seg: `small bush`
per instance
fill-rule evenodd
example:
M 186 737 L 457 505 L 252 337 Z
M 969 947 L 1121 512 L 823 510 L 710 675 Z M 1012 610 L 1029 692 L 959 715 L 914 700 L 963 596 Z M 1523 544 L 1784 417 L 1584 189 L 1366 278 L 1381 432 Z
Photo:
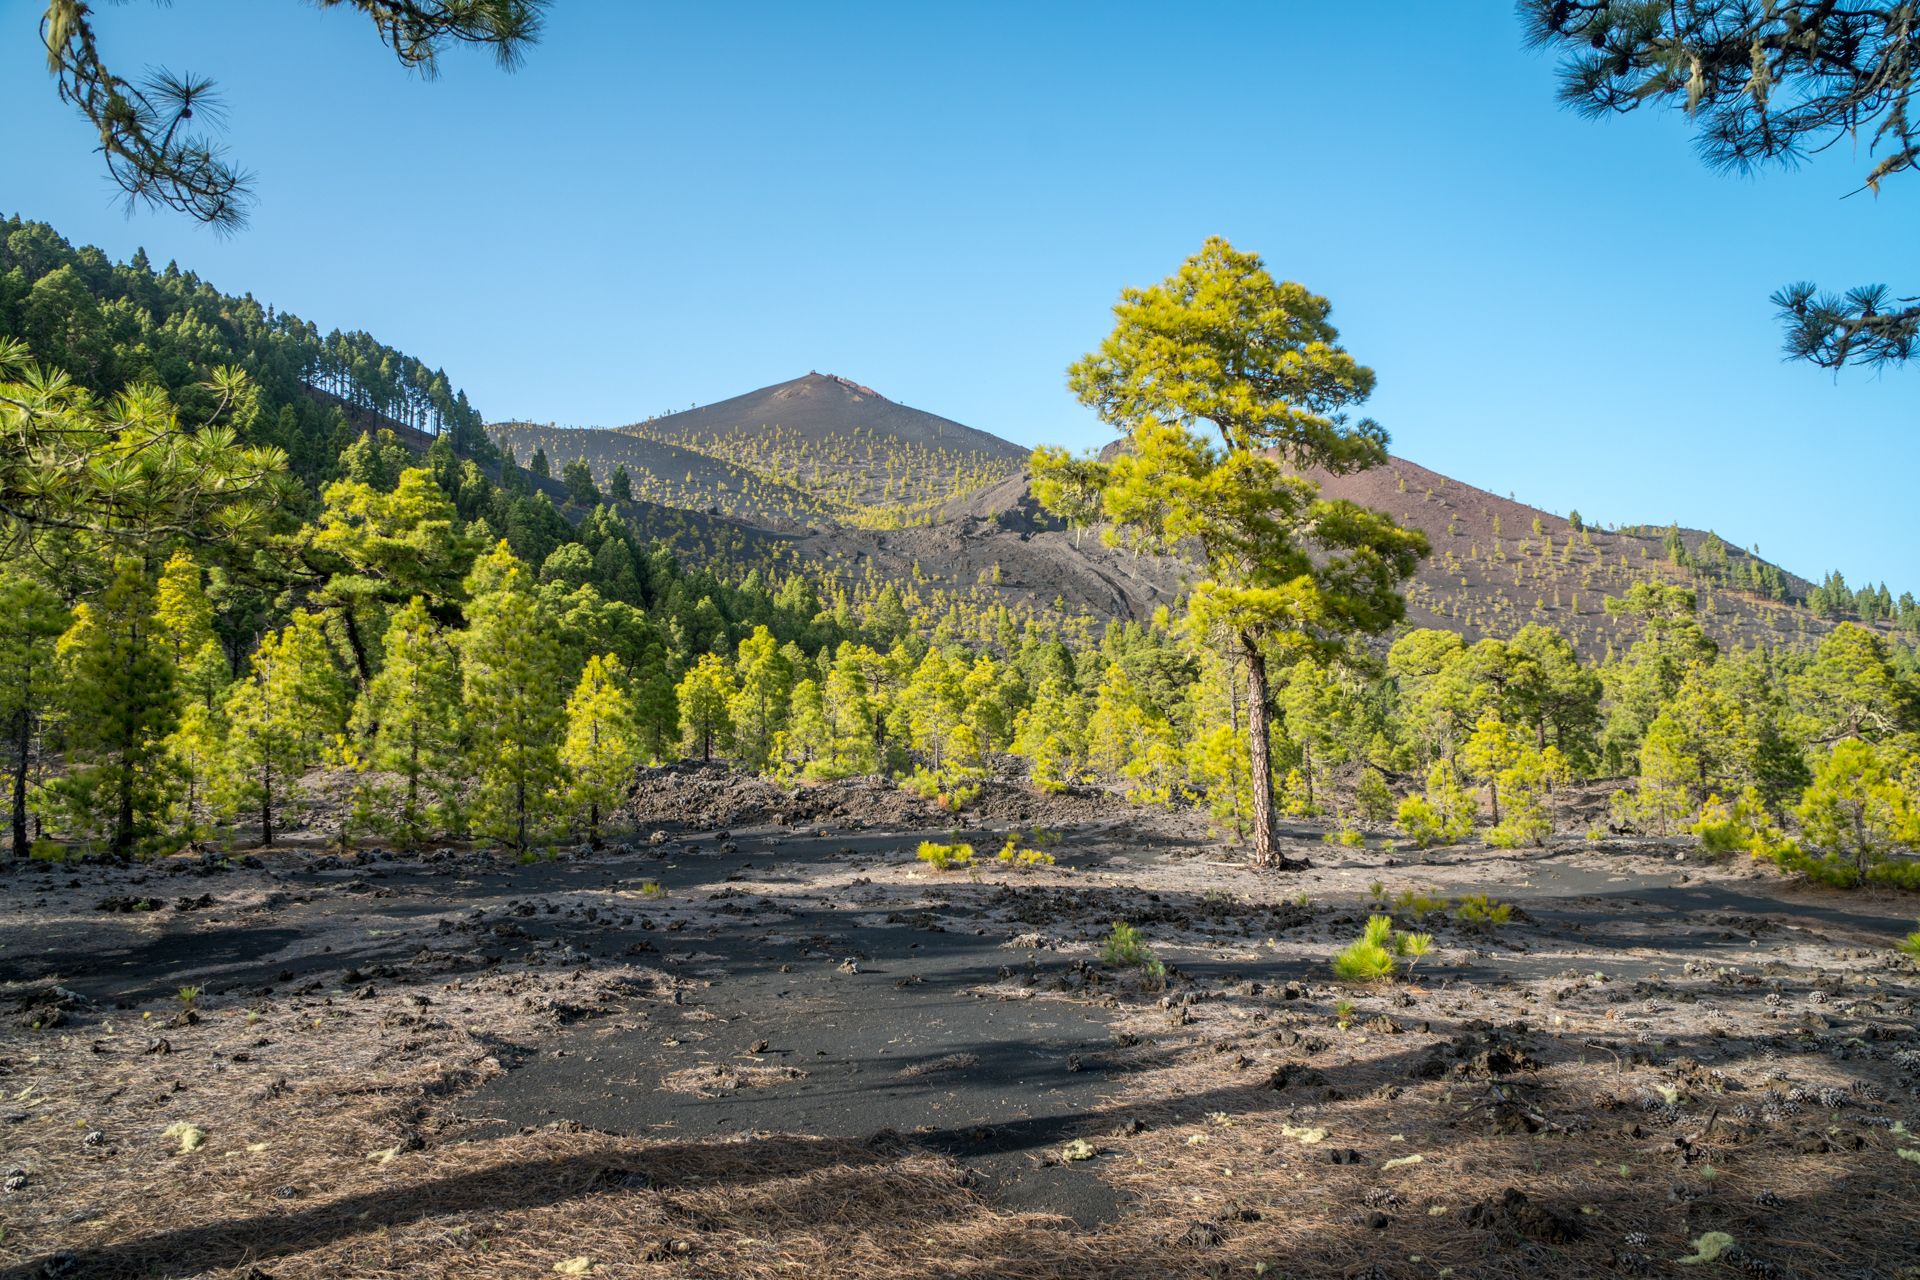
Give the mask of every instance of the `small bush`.
M 1897 949 L 1916 960 L 1920 960 L 1920 927 L 1910 933 L 1897 945 Z M 1920 919 L 1915 923 L 1920 926 Z
M 1536 803 L 1524 804 L 1512 802 L 1502 822 L 1487 832 L 1486 843 L 1492 847 L 1506 849 L 1544 846 L 1552 834 L 1553 824 L 1545 809 Z
M 936 798 L 936 802 L 942 809 L 956 813 L 978 800 L 984 789 L 978 782 L 970 784 L 957 784 L 942 792 Z
M 1349 823 L 1342 825 L 1339 829 L 1325 833 L 1322 838 L 1324 844 L 1350 848 L 1363 847 L 1366 839 L 1362 832 Z
M 1055 865 L 1056 860 L 1053 855 L 1034 848 L 1017 848 L 1017 837 L 1010 837 L 1007 843 L 997 855 L 997 861 L 1019 870 L 1028 870 L 1036 867 Z
M 1395 913 L 1414 919 L 1446 913 L 1452 905 L 1451 900 L 1443 897 L 1428 897 L 1424 891 L 1407 890 L 1393 897 L 1392 906 Z
M 1396 964 L 1394 953 L 1390 948 L 1392 941 L 1392 920 L 1383 914 L 1370 917 L 1361 937 L 1336 954 L 1332 962 L 1332 969 L 1336 977 L 1343 981 L 1359 983 L 1380 981 L 1392 977 Z
M 924 841 L 918 846 L 917 859 L 942 872 L 971 863 L 974 853 L 972 846 L 966 843 L 942 844 L 931 841 Z
M 1452 913 L 1457 922 L 1487 930 L 1506 924 L 1510 921 L 1512 910 L 1510 905 L 1493 900 L 1487 894 L 1465 895 Z
M 1798 848 L 1783 833 L 1768 812 L 1756 789 L 1749 787 L 1730 803 L 1715 795 L 1709 797 L 1688 830 L 1700 838 L 1703 850 L 1717 854 L 1743 852 L 1784 865 L 1792 860 Z
M 1394 798 L 1383 777 L 1371 768 L 1362 772 L 1355 789 L 1355 805 L 1361 817 L 1368 822 L 1376 824 L 1384 823 L 1393 817 L 1395 810 Z
M 1409 934 L 1395 933 L 1394 940 L 1396 954 L 1406 959 L 1409 973 L 1419 960 L 1431 953 L 1433 942 L 1432 935 L 1427 933 L 1415 933 Z
M 1137 928 L 1125 922 L 1114 922 L 1110 931 L 1102 943 L 1101 955 L 1103 962 L 1111 965 L 1131 967 L 1143 967 L 1154 961 L 1151 951 Z

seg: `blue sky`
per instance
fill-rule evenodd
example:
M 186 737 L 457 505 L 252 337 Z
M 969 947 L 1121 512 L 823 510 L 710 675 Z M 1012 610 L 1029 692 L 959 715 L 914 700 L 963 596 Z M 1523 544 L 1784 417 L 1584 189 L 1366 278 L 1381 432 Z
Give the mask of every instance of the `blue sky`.
M 462 52 L 430 83 L 401 71 L 358 17 L 282 0 L 98 7 L 105 52 L 123 69 L 159 65 L 213 75 L 225 90 L 233 154 L 259 175 L 252 227 L 226 240 L 169 213 L 122 214 L 77 115 L 55 99 L 33 31 L 41 3 L 0 0 L 0 204 L 123 258 L 137 246 L 328 327 L 362 328 L 449 371 L 487 415 L 602 426 L 721 398 L 818 368 L 1024 443 L 1102 444 L 1109 433 L 1065 392 L 1063 367 L 1104 335 L 1119 287 L 1156 281 L 1216 233 L 1330 297 L 1349 347 L 1380 374 L 1370 411 L 1392 430 L 1397 453 L 1471 483 L 1596 521 L 1697 523 L 1813 576 L 1828 569 L 1920 591 L 1920 544 L 1910 514 L 1920 463 L 1920 370 L 1834 374 L 1783 362 L 1767 295 L 1788 280 L 1920 289 L 1919 178 L 1845 200 L 1870 162 L 1846 144 L 1796 172 L 1730 179 L 1697 164 L 1681 120 L 1646 115 L 1593 124 L 1555 106 L 1551 58 L 1525 50 L 1505 3 L 703 4 L 557 0 L 543 42 L 512 76 Z

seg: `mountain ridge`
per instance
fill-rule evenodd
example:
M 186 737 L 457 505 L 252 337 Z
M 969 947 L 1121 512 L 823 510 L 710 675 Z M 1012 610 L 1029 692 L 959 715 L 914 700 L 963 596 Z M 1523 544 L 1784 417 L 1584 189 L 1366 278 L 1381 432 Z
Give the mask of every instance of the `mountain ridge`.
M 1111 548 L 1090 530 L 1071 531 L 1034 500 L 1024 465 L 1030 451 L 997 435 L 888 399 L 863 382 L 817 371 L 703 406 L 618 427 L 564 432 L 517 422 L 488 428 L 502 444 L 544 438 L 553 470 L 570 460 L 554 449 L 577 443 L 604 487 L 616 458 L 626 462 L 638 493 L 663 506 L 718 516 L 779 536 L 802 559 L 887 575 L 907 572 L 948 586 L 1136 621 L 1177 600 L 1188 567 Z M 1836 623 L 1798 606 L 1815 584 L 1703 529 L 1596 526 L 1484 490 L 1395 455 L 1379 468 L 1347 476 L 1315 475 L 1325 495 L 1378 509 L 1427 534 L 1434 550 L 1407 588 L 1407 625 L 1443 627 L 1473 637 L 1509 634 L 1530 623 L 1552 624 L 1591 657 L 1632 642 L 1635 630 L 1605 610 L 1605 599 L 1650 576 L 1694 586 L 1704 625 L 1723 643 L 1809 644 Z M 649 468 L 634 444 L 657 450 L 662 466 L 682 467 L 681 478 L 640 475 Z

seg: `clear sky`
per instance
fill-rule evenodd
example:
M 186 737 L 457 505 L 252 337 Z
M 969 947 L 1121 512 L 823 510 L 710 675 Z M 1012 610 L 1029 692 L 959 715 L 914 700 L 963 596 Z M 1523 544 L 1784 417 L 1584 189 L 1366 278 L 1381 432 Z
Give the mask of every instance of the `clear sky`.
M 1920 291 L 1919 177 L 1844 200 L 1871 162 L 1846 143 L 1798 172 L 1729 179 L 1698 164 L 1680 119 L 1645 115 L 1593 124 L 1555 106 L 1551 58 L 1521 49 L 1517 21 L 1501 0 L 1449 3 L 654 4 L 636 0 L 556 0 L 544 41 L 512 76 L 472 52 L 451 57 L 435 83 L 403 73 L 361 18 L 283 0 L 97 6 L 105 53 L 125 73 L 152 64 L 213 75 L 226 93 L 233 154 L 259 176 L 253 225 L 227 240 L 166 212 L 124 216 L 76 113 L 56 101 L 34 30 L 41 0 L 0 0 L 0 210 L 43 220 L 122 259 L 138 246 L 327 327 L 361 328 L 448 371 L 488 416 L 609 426 L 821 370 L 1024 443 L 1102 444 L 1109 433 L 1064 390 L 1064 366 L 1104 335 L 1118 288 L 1158 280 L 1215 233 L 1331 298 L 1348 346 L 1380 375 L 1372 405 L 1402 455 L 1468 482 L 1596 521 L 1700 524 L 1810 576 L 1830 569 L 1920 592 L 1920 370 L 1832 373 L 1782 362 L 1768 294 L 1795 279 Z

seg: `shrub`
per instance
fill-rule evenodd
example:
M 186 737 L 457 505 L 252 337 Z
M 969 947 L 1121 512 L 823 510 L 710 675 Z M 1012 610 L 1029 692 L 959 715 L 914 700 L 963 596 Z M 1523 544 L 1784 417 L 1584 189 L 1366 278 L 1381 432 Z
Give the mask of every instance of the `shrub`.
M 1453 912 L 1456 921 L 1488 931 L 1510 921 L 1512 909 L 1510 905 L 1496 901 L 1484 894 L 1465 895 Z
M 1406 890 L 1394 897 L 1392 904 L 1395 913 L 1414 919 L 1447 912 L 1452 905 L 1449 899 L 1442 897 L 1437 898 L 1427 896 L 1424 891 Z
M 1871 744 L 1855 738 L 1838 741 L 1814 770 L 1812 781 L 1794 812 L 1800 822 L 1807 845 L 1834 857 L 1850 860 L 1858 878 L 1869 878 L 1872 868 L 1895 849 L 1920 847 L 1920 807 L 1913 792 L 1920 789 L 1920 761 L 1896 748 Z M 1905 876 L 1895 872 L 1896 882 Z
M 1039 866 L 1053 866 L 1056 861 L 1053 855 L 1034 848 L 1019 848 L 1019 832 L 1009 834 L 1005 844 L 997 855 L 997 861 L 1015 868 L 1024 870 Z
M 1910 933 L 1897 945 L 1897 949 L 1916 960 L 1920 960 L 1920 927 Z M 1920 919 L 1915 923 L 1920 926 Z
M 1510 798 L 1503 821 L 1490 830 L 1486 838 L 1487 844 L 1493 847 L 1507 849 L 1544 846 L 1553 831 L 1552 820 L 1543 806 L 1531 795 L 1516 791 L 1509 793 Z
M 1405 958 L 1410 972 L 1418 961 L 1431 953 L 1433 942 L 1432 935 L 1427 933 L 1395 933 L 1393 937 L 1396 954 Z
M 1380 981 L 1391 977 L 1397 963 L 1390 947 L 1392 939 L 1392 919 L 1384 914 L 1370 917 L 1361 937 L 1336 954 L 1332 961 L 1333 974 L 1340 980 L 1354 983 Z
M 1102 944 L 1101 955 L 1104 962 L 1111 965 L 1134 967 L 1147 965 L 1153 958 L 1151 951 L 1139 931 L 1128 923 L 1115 921 Z
M 1351 848 L 1364 846 L 1365 840 L 1363 833 L 1349 823 L 1344 823 L 1339 829 L 1325 833 L 1322 838 L 1323 843 Z
M 967 865 L 972 861 L 974 854 L 972 846 L 966 843 L 942 844 L 931 841 L 924 841 L 918 846 L 917 859 L 927 863 L 936 870 L 943 872 L 952 868 Z
M 956 813 L 977 800 L 983 792 L 983 786 L 978 783 L 963 783 L 954 785 L 936 796 L 936 803 L 945 810 Z
M 1799 851 L 1774 822 L 1756 788 L 1748 787 L 1730 804 L 1714 794 L 1704 803 L 1696 820 L 1687 829 L 1700 838 L 1704 850 L 1716 854 L 1746 852 L 1756 858 L 1765 858 L 1784 865 Z
M 1361 817 L 1368 822 L 1378 824 L 1388 821 L 1394 816 L 1395 808 L 1393 795 L 1381 774 L 1371 769 L 1362 772 L 1355 789 L 1355 805 Z
M 1442 760 L 1435 763 L 1429 772 L 1425 796 L 1411 796 L 1401 802 L 1398 812 L 1400 825 L 1420 848 L 1461 842 L 1472 835 L 1474 820 L 1474 802 L 1447 761 Z

